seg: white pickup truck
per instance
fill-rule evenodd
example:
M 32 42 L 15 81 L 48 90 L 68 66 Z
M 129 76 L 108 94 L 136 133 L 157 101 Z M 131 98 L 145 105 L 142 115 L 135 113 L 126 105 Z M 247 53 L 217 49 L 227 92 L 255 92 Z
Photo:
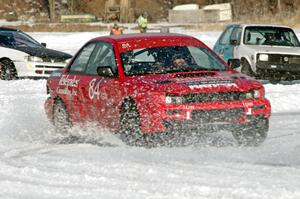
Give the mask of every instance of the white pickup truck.
M 213 49 L 218 54 L 234 68 L 241 72 L 259 79 L 278 80 L 289 80 L 300 79 L 300 44 L 296 35 L 292 29 L 286 26 L 270 25 L 242 24 L 233 24 L 228 26 L 217 41 Z

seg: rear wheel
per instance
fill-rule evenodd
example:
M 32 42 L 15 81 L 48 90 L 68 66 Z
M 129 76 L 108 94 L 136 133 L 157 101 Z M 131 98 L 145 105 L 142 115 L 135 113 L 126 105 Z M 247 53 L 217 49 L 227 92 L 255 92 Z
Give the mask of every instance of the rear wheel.
M 69 114 L 67 110 L 66 106 L 61 100 L 57 100 L 54 105 L 53 110 L 53 123 L 55 127 L 55 131 L 58 133 L 65 134 L 68 132 L 71 127 L 71 123 L 69 118 Z
M 130 101 L 127 101 L 122 105 L 120 122 L 121 124 L 121 139 L 127 144 L 133 146 L 146 146 L 147 144 L 147 136 L 143 134 L 142 134 L 140 126 L 141 122 L 140 121 L 140 116 L 137 107 L 134 103 Z
M 250 146 L 257 146 L 264 142 L 267 136 L 268 129 L 269 127 L 269 123 L 268 119 L 262 119 L 264 120 L 260 120 L 242 125 L 237 128 L 235 128 L 232 132 L 233 137 L 236 139 L 239 145 Z
M 0 79 L 3 80 L 12 80 L 17 78 L 17 73 L 14 65 L 11 61 L 7 59 L 4 59 L 0 61 Z

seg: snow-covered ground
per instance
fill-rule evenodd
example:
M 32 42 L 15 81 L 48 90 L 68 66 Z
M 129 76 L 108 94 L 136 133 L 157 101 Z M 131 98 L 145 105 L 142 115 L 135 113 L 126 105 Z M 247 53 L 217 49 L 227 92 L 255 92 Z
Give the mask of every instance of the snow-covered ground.
M 131 147 L 126 146 L 105 130 L 91 128 L 85 131 L 74 129 L 74 133 L 81 139 L 69 142 L 55 134 L 44 113 L 43 104 L 46 98 L 45 80 L 21 80 L 17 81 L 0 81 L 0 198 L 26 198 L 31 199 L 52 198 L 138 198 L 160 198 L 164 199 L 201 198 L 217 199 L 222 198 L 273 198 L 300 198 L 300 83 L 295 82 L 291 84 L 265 84 L 266 94 L 272 105 L 272 114 L 269 135 L 265 143 L 259 147 L 237 147 L 229 132 L 220 132 L 204 138 L 196 144 L 185 147 L 162 147 L 150 149 Z M 74 54 L 86 41 L 93 37 L 108 33 L 30 33 L 38 41 L 47 43 L 48 47 Z M 189 34 L 201 39 L 211 47 L 221 32 L 187 32 L 178 28 L 177 32 Z

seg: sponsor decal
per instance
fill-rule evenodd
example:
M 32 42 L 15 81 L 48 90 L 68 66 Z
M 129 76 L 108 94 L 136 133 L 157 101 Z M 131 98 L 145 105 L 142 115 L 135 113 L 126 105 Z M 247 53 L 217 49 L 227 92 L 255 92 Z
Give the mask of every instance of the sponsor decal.
M 78 87 L 79 81 L 80 80 L 75 78 L 77 77 L 75 75 L 74 78 L 69 78 L 69 75 L 62 75 L 61 79 L 59 80 L 59 84 L 60 86 L 73 87 Z
M 59 86 L 63 86 L 63 88 L 58 87 L 56 91 L 58 94 L 72 96 L 77 96 L 77 90 L 72 90 L 68 88 L 77 88 L 79 83 L 79 79 L 76 79 L 76 76 L 72 77 L 74 78 L 69 78 L 69 75 L 62 75 L 61 79 L 59 81 Z
M 202 88 L 206 88 L 222 86 L 231 87 L 237 87 L 237 85 L 231 80 L 209 80 L 205 81 L 201 81 L 191 82 L 184 83 L 192 89 Z
M 57 91 L 56 91 L 58 94 L 72 96 L 77 96 L 77 90 L 70 90 L 66 87 L 64 88 L 57 88 Z

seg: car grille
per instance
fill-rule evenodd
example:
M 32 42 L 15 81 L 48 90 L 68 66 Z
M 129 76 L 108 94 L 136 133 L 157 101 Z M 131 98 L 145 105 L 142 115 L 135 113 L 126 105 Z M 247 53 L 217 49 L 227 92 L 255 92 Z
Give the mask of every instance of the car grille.
M 187 104 L 192 103 L 214 102 L 219 101 L 226 101 L 245 100 L 246 98 L 246 92 L 211 92 L 209 93 L 192 93 L 187 95 L 183 95 L 183 103 Z M 247 93 L 252 92 L 254 91 L 250 91 Z
M 65 67 L 63 66 L 53 66 L 41 65 L 37 65 L 34 67 L 39 68 L 43 68 L 48 69 L 46 68 L 55 69 L 61 69 Z
M 41 65 L 37 65 L 35 66 L 36 68 L 36 73 L 38 74 L 42 74 L 49 75 L 53 73 L 51 72 L 64 68 L 64 66 L 57 66 Z
M 242 108 L 236 108 L 232 109 L 228 109 L 212 110 L 196 110 L 192 111 L 192 119 L 199 122 L 208 123 L 224 122 L 228 122 L 239 121 L 244 115 L 244 109 Z
M 44 59 L 43 57 L 43 62 L 56 63 L 61 63 L 65 62 L 65 58 L 53 58 L 45 57 Z
M 291 55 L 275 54 L 269 54 L 269 58 L 268 62 L 272 63 L 281 64 L 300 64 L 300 56 L 295 55 Z

